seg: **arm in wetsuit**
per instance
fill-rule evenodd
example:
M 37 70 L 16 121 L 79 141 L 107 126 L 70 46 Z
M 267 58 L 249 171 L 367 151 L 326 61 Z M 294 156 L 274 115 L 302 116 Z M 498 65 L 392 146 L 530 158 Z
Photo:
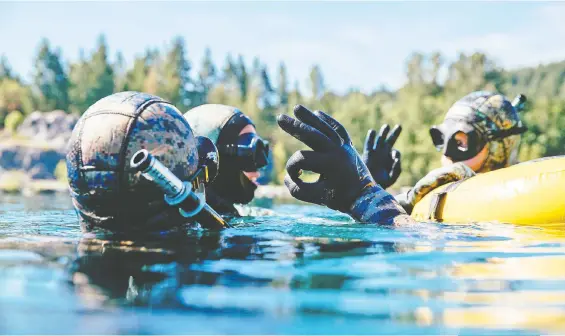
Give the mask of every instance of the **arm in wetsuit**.
M 439 187 L 448 183 L 454 182 L 474 176 L 475 172 L 470 168 L 461 162 L 458 162 L 442 167 L 433 170 L 415 184 L 416 185 L 407 192 L 395 196 L 396 199 L 409 215 L 411 213 L 414 206 L 418 202 L 431 191 Z

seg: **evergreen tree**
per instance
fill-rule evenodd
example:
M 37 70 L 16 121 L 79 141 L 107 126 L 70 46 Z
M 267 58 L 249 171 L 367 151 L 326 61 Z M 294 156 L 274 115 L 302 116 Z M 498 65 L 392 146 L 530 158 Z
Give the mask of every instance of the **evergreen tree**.
M 310 91 L 310 95 L 311 99 L 315 100 L 320 99 L 325 92 L 325 86 L 323 76 L 320 68 L 318 65 L 314 65 L 311 69 L 309 76 L 309 80 L 308 82 Z
M 0 56 L 0 81 L 6 78 L 13 79 L 14 79 L 14 77 L 11 66 L 9 64 L 6 56 L 4 55 L 3 54 L 1 58 Z
M 70 110 L 71 112 L 80 114 L 84 113 L 89 106 L 88 94 L 90 87 L 89 81 L 90 79 L 90 69 L 84 55 L 84 51 L 81 49 L 78 61 L 70 66 L 70 70 L 69 77 L 70 81 L 69 96 L 71 103 Z
M 125 60 L 122 52 L 118 51 L 116 55 L 116 60 L 114 65 L 115 83 L 114 88 L 114 92 L 120 92 L 128 90 L 127 81 L 127 69 Z
M 189 90 L 188 92 L 189 87 L 192 83 L 189 74 L 191 67 L 189 62 L 186 58 L 186 51 L 185 42 L 182 37 L 176 37 L 173 41 L 172 48 L 165 54 L 162 66 L 162 72 L 161 76 L 163 80 L 160 82 L 158 90 L 158 95 L 165 98 L 182 111 L 186 110 L 191 104 Z
M 193 103 L 197 106 L 206 103 L 208 95 L 210 91 L 217 82 L 217 71 L 212 58 L 211 50 L 208 48 L 206 48 L 200 71 L 198 73 L 198 81 L 196 87 L 198 93 L 197 98 L 199 100 Z
M 88 66 L 90 72 L 89 79 L 89 90 L 86 96 L 88 105 L 91 105 L 100 99 L 112 94 L 114 90 L 114 74 L 112 66 L 108 63 L 108 50 L 105 37 L 105 35 L 99 36 L 97 49 L 92 56 Z
M 277 92 L 279 103 L 280 105 L 285 106 L 288 104 L 288 98 L 289 100 L 288 94 L 288 83 L 287 72 L 285 64 L 282 61 L 279 66 L 278 77 L 278 83 Z
M 59 52 L 55 52 L 51 50 L 48 40 L 43 39 L 40 44 L 38 55 L 36 57 L 35 62 L 33 79 L 34 89 L 37 96 L 37 105 L 40 110 L 47 111 L 58 109 L 67 111 L 69 106 L 69 80 L 61 64 Z

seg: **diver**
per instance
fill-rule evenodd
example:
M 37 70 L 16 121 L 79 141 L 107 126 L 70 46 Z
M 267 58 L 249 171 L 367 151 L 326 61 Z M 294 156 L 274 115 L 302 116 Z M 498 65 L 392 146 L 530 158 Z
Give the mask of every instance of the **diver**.
M 181 113 L 171 104 L 156 96 L 137 92 L 119 92 L 101 99 L 88 108 L 79 120 L 73 130 L 66 159 L 68 181 L 72 203 L 77 213 L 82 230 L 86 232 L 97 230 L 113 233 L 143 234 L 154 233 L 165 233 L 188 227 L 194 220 L 181 214 L 178 207 L 171 206 L 165 199 L 163 191 L 132 168 L 130 161 L 138 151 L 144 149 L 165 166 L 182 181 L 191 182 L 205 179 L 201 165 L 214 153 L 215 148 L 209 139 L 195 136 L 190 126 Z M 212 150 L 200 151 L 206 147 L 202 144 L 207 144 Z
M 300 104 L 293 109 L 296 119 L 286 115 L 279 115 L 277 119 L 278 125 L 286 132 L 313 150 L 298 150 L 289 158 L 286 168 L 287 172 L 284 182 L 291 195 L 299 200 L 324 206 L 348 214 L 355 219 L 361 222 L 367 222 L 393 226 L 412 225 L 416 223 L 393 196 L 376 183 L 360 154 L 356 150 L 346 130 L 338 121 L 321 111 L 312 112 Z M 299 178 L 304 170 L 320 174 L 319 179 L 315 182 L 304 182 Z
M 486 91 L 476 91 L 465 96 L 453 104 L 447 112 L 442 123 L 431 127 L 429 132 L 436 150 L 442 153 L 441 163 L 442 167 L 433 170 L 415 184 L 415 186 L 406 192 L 395 196 L 409 214 L 412 210 L 415 204 L 431 191 L 438 187 L 451 182 L 462 181 L 478 174 L 503 168 L 516 164 L 518 160 L 518 153 L 521 136 L 527 129 L 523 124 L 518 113 L 522 110 L 526 100 L 525 95 L 518 95 L 512 103 L 502 94 Z
M 260 209 L 243 205 L 250 203 L 253 199 L 258 185 L 256 181 L 260 175 L 259 170 L 268 164 L 269 156 L 269 143 L 258 135 L 253 121 L 240 110 L 234 107 L 220 104 L 205 104 L 188 110 L 184 116 L 191 126 L 195 134 L 201 136 L 209 138 L 218 147 L 219 159 L 219 169 L 217 177 L 206 189 L 206 202 L 225 217 L 266 214 L 271 213 L 266 209 Z

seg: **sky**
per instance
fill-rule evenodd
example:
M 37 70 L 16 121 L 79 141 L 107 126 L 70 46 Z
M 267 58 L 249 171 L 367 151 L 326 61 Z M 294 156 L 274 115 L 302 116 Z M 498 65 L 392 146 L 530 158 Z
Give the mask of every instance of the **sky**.
M 99 34 L 105 33 L 112 59 L 118 50 L 123 52 L 128 66 L 132 65 L 134 57 L 143 53 L 147 47 L 165 48 L 177 34 L 185 37 L 189 59 L 198 68 L 206 47 L 210 47 L 217 67 L 223 66 L 227 53 L 241 54 L 249 65 L 255 56 L 268 66 L 274 82 L 279 62 L 284 61 L 292 82 L 297 81 L 303 89 L 312 64 L 320 65 L 328 88 L 341 93 L 352 87 L 369 92 L 384 85 L 394 89 L 403 83 L 407 57 L 414 51 L 426 53 L 440 50 L 448 59 L 454 59 L 458 52 L 482 51 L 491 56 L 499 65 L 510 68 L 536 65 L 565 59 L 565 2 L 474 2 L 452 1 L 339 2 L 253 1 L 246 2 L 136 1 L 76 1 L 72 2 L 0 2 L 0 54 L 6 55 L 13 69 L 29 81 L 40 38 L 47 37 L 53 46 L 61 48 L 65 62 L 76 61 L 82 48 L 87 53 L 94 49 Z

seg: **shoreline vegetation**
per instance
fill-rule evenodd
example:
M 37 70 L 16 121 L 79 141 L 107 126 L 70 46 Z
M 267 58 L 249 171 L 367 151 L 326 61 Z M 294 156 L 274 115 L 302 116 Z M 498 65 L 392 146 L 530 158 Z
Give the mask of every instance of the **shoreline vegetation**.
M 305 75 L 305 83 L 290 82 L 283 59 L 277 69 L 270 69 L 257 57 L 246 59 L 243 55 L 227 54 L 222 66 L 214 64 L 211 49 L 206 50 L 203 59 L 193 62 L 190 58 L 190 46 L 182 37 L 175 37 L 162 49 L 146 49 L 128 64 L 121 53 L 110 50 L 102 34 L 92 50 L 84 50 L 77 62 L 67 62 L 62 51 L 45 39 L 39 41 L 32 74 L 25 78 L 12 71 L 7 58 L 0 54 L 0 191 L 33 193 L 58 192 L 64 189 L 64 161 L 66 143 L 74 125 L 82 113 L 97 100 L 118 91 L 139 91 L 157 95 L 171 102 L 183 113 L 193 107 L 207 103 L 225 104 L 238 107 L 253 119 L 260 134 L 272 143 L 271 163 L 262 175 L 260 193 L 285 197 L 283 182 L 287 160 L 297 150 L 308 148 L 280 130 L 276 123 L 276 116 L 281 113 L 292 114 L 293 105 L 302 104 L 313 110 L 323 110 L 341 122 L 352 136 L 353 143 L 361 153 L 368 129 L 378 129 L 385 123 L 402 125 L 403 130 L 395 146 L 402 154 L 402 174 L 392 189 L 399 190 L 399 186 L 411 186 L 428 172 L 440 166 L 440 154 L 435 150 L 429 135 L 429 127 L 440 122 L 448 108 L 457 100 L 472 91 L 483 90 L 498 91 L 511 99 L 518 94 L 525 94 L 528 100 L 521 116 L 529 130 L 522 137 L 519 161 L 565 154 L 565 65 L 565 61 L 516 69 L 503 69 L 485 53 L 459 54 L 457 59 L 448 61 L 439 53 L 412 52 L 404 61 L 405 83 L 393 91 L 383 86 L 367 94 L 352 87 L 347 93 L 337 93 L 326 87 L 322 69 L 315 63 Z M 375 88 L 382 79 L 376 73 Z M 344 68 L 354 60 L 344 60 Z

